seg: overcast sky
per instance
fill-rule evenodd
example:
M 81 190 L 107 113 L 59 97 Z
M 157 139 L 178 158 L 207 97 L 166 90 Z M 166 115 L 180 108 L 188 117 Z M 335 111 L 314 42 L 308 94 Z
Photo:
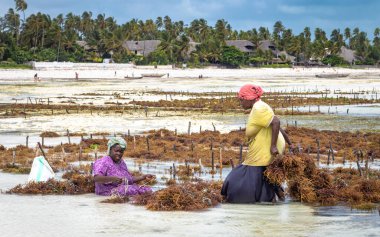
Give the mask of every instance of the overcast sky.
M 342 33 L 345 27 L 358 27 L 372 38 L 375 27 L 380 27 L 380 0 L 26 0 L 28 7 L 25 15 L 42 12 L 54 17 L 61 13 L 65 15 L 70 12 L 81 15 L 84 11 L 92 11 L 94 18 L 98 14 L 103 13 L 116 19 L 119 25 L 134 18 L 143 20 L 150 19 L 155 19 L 159 16 L 170 16 L 174 21 L 183 20 L 185 24 L 189 24 L 192 20 L 199 18 L 205 18 L 209 25 L 214 25 L 217 19 L 224 19 L 229 22 L 233 29 L 246 30 L 262 26 L 267 27 L 272 31 L 274 23 L 278 20 L 282 21 L 285 27 L 293 29 L 293 33 L 298 34 L 308 25 L 313 31 L 317 26 L 326 31 L 329 36 L 332 29 L 340 28 Z M 4 16 L 9 8 L 14 8 L 14 0 L 0 0 L 0 15 Z

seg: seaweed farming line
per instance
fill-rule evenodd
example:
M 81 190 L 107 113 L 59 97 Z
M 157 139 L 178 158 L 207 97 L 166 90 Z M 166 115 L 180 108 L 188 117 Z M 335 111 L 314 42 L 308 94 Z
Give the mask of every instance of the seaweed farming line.
M 350 168 L 337 168 L 333 170 L 319 169 L 312 158 L 305 154 L 291 154 L 275 159 L 264 173 L 273 184 L 289 184 L 286 192 L 292 200 L 315 205 L 348 205 L 355 209 L 372 210 L 378 208 L 380 201 L 380 171 L 367 168 L 364 172 Z M 134 197 L 112 196 L 102 201 L 104 203 L 124 203 L 130 201 L 134 204 L 143 205 L 149 210 L 162 211 L 185 210 L 185 211 L 196 210 L 213 207 L 224 201 L 220 194 L 221 182 L 207 182 L 197 179 L 189 179 L 189 170 L 185 165 L 183 175 L 188 178 L 183 180 L 179 183 L 172 178 L 166 182 L 167 187 L 150 194 L 139 195 Z M 92 193 L 94 190 L 94 185 L 92 177 L 87 174 L 80 174 L 81 170 L 77 169 L 68 171 L 62 176 L 66 181 L 49 180 L 45 182 L 36 183 L 32 182 L 24 185 L 18 185 L 6 192 L 10 194 L 56 194 L 54 195 L 70 194 Z M 176 170 L 175 165 L 172 170 Z M 156 183 L 152 183 L 148 185 L 153 185 Z
M 111 91 L 103 93 L 93 92 L 78 94 L 75 96 L 60 96 L 47 98 L 45 97 L 33 97 L 29 96 L 24 98 L 11 98 L 17 104 L 18 101 L 26 103 L 36 104 L 45 102 L 49 105 L 49 101 L 53 102 L 53 99 L 59 99 L 68 98 L 70 103 L 75 103 L 75 100 L 91 99 L 91 97 L 113 97 L 114 99 L 125 100 L 130 100 L 130 97 L 122 97 L 126 95 L 133 96 L 146 96 L 148 97 L 154 95 L 165 95 L 165 100 L 173 100 L 172 95 L 188 98 L 192 97 L 201 99 L 204 97 L 211 98 L 215 97 L 219 99 L 223 99 L 231 97 L 236 97 L 236 92 L 187 92 L 165 91 L 144 91 L 136 90 L 124 92 L 116 91 Z M 286 91 L 271 91 L 264 93 L 264 98 L 281 97 L 297 97 L 304 98 L 311 97 L 330 98 L 338 96 L 342 97 L 344 94 L 346 98 L 359 99 L 377 100 L 379 91 L 374 88 L 371 90 L 361 90 L 355 91 L 352 89 L 351 91 L 337 90 L 332 91 L 328 89 L 319 91 L 303 90 L 296 91 L 292 90 L 290 92 Z M 361 98 L 360 95 L 365 95 L 372 96 L 369 98 Z M 88 97 L 82 97 L 84 96 L 90 96 Z
M 132 111 L 136 112 L 143 110 L 147 118 L 149 110 L 155 110 L 155 116 L 158 117 L 161 110 L 164 111 L 194 111 L 218 113 L 237 112 L 245 112 L 240 107 L 239 101 L 234 97 L 227 97 L 219 99 L 206 99 L 172 100 L 174 101 L 162 100 L 156 102 L 148 101 L 137 101 L 133 100 L 127 103 L 122 103 L 117 100 L 114 102 L 105 102 L 104 106 L 94 105 L 87 105 L 71 103 L 67 104 L 53 104 L 49 98 L 36 100 L 35 103 L 29 98 L 30 102 L 24 103 L 6 103 L 0 104 L 0 111 L 5 111 L 0 116 L 6 117 L 11 116 L 17 116 L 22 117 L 37 115 L 39 110 L 47 115 L 78 113 L 82 113 L 86 112 L 91 114 L 94 112 L 113 112 L 121 114 L 125 112 Z M 272 106 L 273 110 L 281 114 L 297 115 L 321 113 L 319 107 L 322 105 L 336 106 L 340 105 L 367 104 L 380 103 L 380 100 L 354 99 L 343 97 L 330 98 L 324 97 L 325 98 L 281 97 L 264 97 L 263 99 Z M 309 110 L 302 112 L 297 108 L 301 106 L 309 106 Z M 310 112 L 310 106 L 317 105 L 319 111 Z
M 219 97 L 225 97 L 236 96 L 236 91 L 222 92 L 213 91 L 209 92 L 201 92 L 179 91 L 174 91 L 152 90 L 118 90 L 117 92 L 105 90 L 98 90 L 111 93 L 82 93 L 77 95 L 101 96 L 130 95 L 176 95 L 190 97 L 214 96 Z M 327 96 L 331 94 L 349 94 L 354 95 L 367 94 L 371 94 L 375 95 L 380 92 L 374 86 L 372 90 L 353 90 L 355 89 L 347 90 L 340 90 L 342 89 L 332 90 L 328 89 L 320 90 L 319 91 L 317 87 L 315 90 L 308 89 L 306 90 L 301 88 L 297 89 L 283 90 L 270 89 L 264 93 L 271 96 L 276 95 L 284 95 L 282 96 L 291 95 L 323 95 Z
M 198 133 L 191 133 L 189 128 L 188 134 L 178 134 L 174 131 L 161 129 L 157 131 L 150 131 L 143 135 L 133 136 L 129 134 L 122 135 L 128 141 L 130 148 L 125 151 L 125 156 L 142 160 L 179 161 L 191 163 L 198 163 L 210 167 L 213 173 L 216 169 L 242 163 L 245 154 L 247 145 L 243 139 L 244 130 L 235 131 L 225 134 L 215 131 L 205 131 Z M 326 163 L 327 165 L 352 161 L 357 162 L 358 167 L 365 162 L 365 167 L 374 162 L 380 152 L 380 139 L 377 133 L 358 133 L 323 131 L 302 128 L 288 127 L 286 130 L 296 146 L 295 152 L 299 154 L 305 153 L 314 158 L 317 162 Z M 83 134 L 79 144 L 70 143 L 70 134 L 67 130 L 68 143 L 50 147 L 44 146 L 45 136 L 57 135 L 45 132 L 41 134 L 42 148 L 48 148 L 46 155 L 51 162 L 53 167 L 65 167 L 68 162 L 90 160 L 95 160 L 107 150 L 107 138 L 84 138 Z M 26 172 L 26 168 L 30 168 L 33 159 L 38 151 L 29 147 L 27 135 L 25 146 L 21 145 L 11 149 L 0 146 L 1 169 L 11 172 Z

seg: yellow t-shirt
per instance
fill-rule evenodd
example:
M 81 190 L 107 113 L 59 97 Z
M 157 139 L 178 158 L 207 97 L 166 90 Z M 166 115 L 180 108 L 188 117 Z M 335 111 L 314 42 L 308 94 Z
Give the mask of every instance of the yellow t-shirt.
M 271 141 L 272 137 L 272 126 L 270 125 L 274 117 L 274 113 L 270 106 L 263 101 L 259 100 L 254 104 L 249 117 L 246 128 L 246 135 L 249 142 L 248 154 L 246 159 L 243 163 L 244 165 L 255 166 L 265 166 L 269 165 L 272 161 L 272 156 L 270 152 Z M 285 145 L 285 140 L 281 132 L 279 132 L 277 143 L 277 148 L 280 154 L 284 153 Z

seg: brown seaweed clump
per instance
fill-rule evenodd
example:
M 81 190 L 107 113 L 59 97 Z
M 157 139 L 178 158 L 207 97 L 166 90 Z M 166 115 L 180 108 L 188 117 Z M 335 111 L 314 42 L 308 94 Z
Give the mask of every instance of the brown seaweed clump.
M 31 169 L 30 167 L 24 167 L 18 166 L 14 164 L 6 164 L 6 165 L 2 170 L 2 172 L 18 174 L 29 174 Z
M 106 199 L 101 201 L 101 203 L 109 203 L 114 204 L 127 203 L 129 201 L 129 197 L 127 196 L 115 195 L 113 196 L 112 196 Z
M 9 194 L 43 194 L 70 195 L 77 194 L 94 193 L 95 189 L 93 178 L 89 175 L 85 175 L 73 174 L 69 180 L 63 181 L 59 181 L 54 179 L 50 179 L 45 182 L 30 182 L 24 185 L 20 184 L 11 189 L 6 192 Z
M 134 203 L 138 205 L 144 205 L 147 209 L 157 211 L 172 211 L 179 210 L 186 211 L 199 210 L 215 206 L 223 201 L 222 197 L 220 193 L 221 186 L 221 182 L 204 182 L 202 181 L 193 183 L 191 182 L 187 182 L 180 184 L 175 184 L 168 187 L 164 189 L 157 191 L 150 195 L 138 196 L 135 197 Z
M 304 175 L 308 178 L 311 178 L 316 172 L 317 168 L 312 158 L 305 154 L 299 154 L 297 155 L 286 155 L 281 157 L 274 160 L 271 165 L 268 166 L 264 174 L 270 182 L 277 185 L 281 185 L 286 181 L 295 180 Z
M 40 135 L 40 137 L 60 137 L 60 135 L 58 133 L 50 131 L 44 131 L 46 132 L 42 132 Z
M 373 210 L 380 202 L 380 188 L 379 171 L 368 169 L 362 173 L 355 169 L 349 168 L 337 168 L 333 170 L 323 169 L 318 169 L 311 158 L 307 155 L 304 154 L 288 155 L 275 159 L 273 163 L 266 169 L 265 175 L 271 183 L 279 185 L 288 182 L 288 192 L 291 198 L 294 200 L 306 203 L 318 203 L 322 205 L 334 205 L 338 203 L 344 203 L 349 205 L 354 208 L 367 209 L 371 207 Z

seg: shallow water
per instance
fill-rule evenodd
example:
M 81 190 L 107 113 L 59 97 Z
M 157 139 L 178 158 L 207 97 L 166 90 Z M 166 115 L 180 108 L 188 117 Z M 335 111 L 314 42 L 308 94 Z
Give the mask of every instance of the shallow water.
M 75 96 L 81 99 L 74 102 L 82 104 L 92 102 L 95 104 L 101 104 L 114 98 L 111 96 L 104 96 L 86 99 L 88 96 L 79 96 L 80 94 L 91 93 L 100 93 L 129 92 L 134 91 L 139 93 L 128 94 L 123 102 L 127 102 L 133 100 L 153 100 L 166 99 L 165 96 L 142 94 L 144 92 L 155 90 L 165 91 L 202 92 L 237 92 L 242 85 L 248 83 L 258 84 L 263 87 L 264 91 L 272 91 L 301 92 L 330 90 L 332 96 L 333 90 L 339 90 L 343 92 L 354 92 L 367 91 L 368 93 L 359 95 L 360 98 L 374 99 L 378 95 L 380 99 L 380 77 L 366 76 L 359 78 L 331 79 L 317 79 L 314 77 L 277 77 L 245 78 L 207 78 L 198 80 L 193 78 L 167 78 L 163 79 L 151 78 L 146 78 L 139 80 L 107 79 L 88 79 L 76 81 L 69 79 L 46 79 L 39 83 L 35 83 L 30 80 L 14 79 L 12 80 L 0 79 L 0 102 L 15 102 L 11 99 L 19 99 L 26 103 L 26 97 L 39 98 L 45 98 L 50 97 L 53 102 L 57 102 L 67 101 L 67 98 L 56 98 L 59 97 L 70 97 Z M 184 98 L 181 96 L 172 96 L 172 99 L 179 99 Z
M 292 202 L 288 199 L 284 204 L 274 205 L 239 205 L 223 204 L 209 210 L 198 212 L 152 212 L 130 204 L 109 204 L 99 203 L 105 198 L 91 194 L 71 196 L 11 195 L 0 193 L 0 224 L 1 236 L 23 237 L 28 236 L 191 236 L 377 236 L 380 231 L 380 217 L 378 212 L 364 212 L 352 210 L 346 207 L 314 207 Z M 142 94 L 142 92 L 154 90 L 175 91 L 204 92 L 216 91 L 235 92 L 245 83 L 253 83 L 262 85 L 266 91 L 298 91 L 329 90 L 356 91 L 365 90 L 374 92 L 359 97 L 373 98 L 380 87 L 380 79 L 371 77 L 339 79 L 293 78 L 289 77 L 263 78 L 210 78 L 198 80 L 182 78 L 156 79 L 148 79 L 129 81 L 118 79 L 92 79 L 75 82 L 68 80 L 44 80 L 37 84 L 24 79 L 12 81 L 0 79 L 0 103 L 14 102 L 13 98 L 26 100 L 27 97 L 51 97 L 54 102 L 67 101 L 67 98 L 57 98 L 62 96 L 69 97 L 85 93 L 103 92 L 108 93 L 136 90 L 140 93 L 125 95 L 130 100 L 150 100 L 167 99 L 163 96 Z M 25 143 L 25 136 L 29 134 L 29 145 L 40 141 L 39 134 L 43 131 L 54 131 L 63 135 L 68 128 L 73 132 L 93 133 L 97 132 L 126 133 L 137 134 L 147 130 L 165 128 L 183 133 L 187 132 L 188 122 L 192 121 L 192 132 L 198 132 L 201 125 L 203 130 L 213 130 L 213 123 L 218 131 L 225 132 L 245 127 L 247 115 L 215 114 L 211 115 L 188 113 L 146 118 L 142 113 L 126 115 L 74 115 L 43 116 L 28 118 L 8 118 L 0 119 L 0 143 L 8 147 Z M 318 129 L 380 131 L 378 107 L 367 107 L 351 106 L 349 114 L 344 114 L 348 107 L 343 106 L 329 109 L 338 114 L 305 116 L 281 116 L 282 125 L 295 124 Z M 153 162 L 140 165 L 128 160 L 128 165 L 130 169 L 156 174 L 160 182 L 156 185 L 155 190 L 164 186 L 161 177 L 171 177 L 167 170 L 173 162 Z M 27 176 L 0 173 L 0 189 L 4 191 L 27 180 Z M 107 101 L 116 101 L 112 96 L 102 96 L 96 99 L 79 96 L 77 103 L 87 103 L 102 104 Z M 56 145 L 67 140 L 66 136 L 57 138 L 45 138 L 45 145 Z M 216 174 L 213 179 L 222 179 L 228 174 L 229 168 L 224 168 L 222 175 Z M 202 178 L 211 179 L 209 174 L 201 174 Z M 73 137 L 70 141 L 78 142 L 80 137 Z M 373 169 L 379 166 L 378 162 L 370 165 Z M 172 96 L 172 99 L 181 99 L 181 96 Z M 327 106 L 320 109 L 327 110 Z
M 112 134 L 128 134 L 128 129 L 131 135 L 139 134 L 145 131 L 149 130 L 165 128 L 174 131 L 176 128 L 178 133 L 187 133 L 189 124 L 191 121 L 191 132 L 196 132 L 214 129 L 213 124 L 218 131 L 225 133 L 245 127 L 247 116 L 246 114 L 205 114 L 190 112 L 178 112 L 168 116 L 156 117 L 155 112 L 151 112 L 152 116 L 145 117 L 141 112 L 121 115 L 109 114 L 78 114 L 39 116 L 23 118 L 4 118 L 0 119 L 0 143 L 6 147 L 11 147 L 21 144 L 25 144 L 26 136 L 29 136 L 29 144 L 35 144 L 42 139 L 38 136 L 44 131 L 53 131 L 64 136 L 58 138 L 45 138 L 45 145 L 55 145 L 68 142 L 68 138 L 64 137 L 68 128 L 72 132 L 79 132 L 88 134 L 100 132 L 106 132 Z M 330 110 L 335 114 L 300 115 L 284 115 L 280 116 L 282 126 L 293 125 L 323 130 L 351 131 L 380 132 L 380 119 L 379 107 L 366 107 L 362 105 L 352 106 L 342 106 L 337 109 L 338 114 L 335 113 L 335 108 Z M 72 137 L 71 142 L 75 143 L 80 141 L 80 137 Z M 308 107 L 298 109 L 301 111 L 308 111 Z M 328 110 L 328 107 L 320 107 L 321 111 Z M 347 115 L 346 113 L 347 107 L 351 112 Z M 367 114 L 363 111 L 368 109 Z
M 376 212 L 366 212 L 351 210 L 344 206 L 330 207 L 315 207 L 293 202 L 287 199 L 284 203 L 275 205 L 271 204 L 244 205 L 222 204 L 216 207 L 204 211 L 190 212 L 154 212 L 146 210 L 142 207 L 129 204 L 111 204 L 99 203 L 106 198 L 90 194 L 70 196 L 30 195 L 11 195 L 0 193 L 1 212 L 0 212 L 2 236 L 32 236 L 123 236 L 261 236 L 376 236 L 380 230 L 380 215 Z M 148 172 L 163 176 L 170 176 L 164 169 L 171 165 L 169 162 L 155 162 L 139 165 L 132 160 L 127 159 L 127 163 L 130 170 L 138 170 L 141 165 L 142 172 Z M 0 187 L 3 191 L 27 180 L 27 175 L 19 175 L 0 173 Z M 207 174 L 206 179 L 211 178 Z M 228 170 L 223 175 L 227 175 Z

